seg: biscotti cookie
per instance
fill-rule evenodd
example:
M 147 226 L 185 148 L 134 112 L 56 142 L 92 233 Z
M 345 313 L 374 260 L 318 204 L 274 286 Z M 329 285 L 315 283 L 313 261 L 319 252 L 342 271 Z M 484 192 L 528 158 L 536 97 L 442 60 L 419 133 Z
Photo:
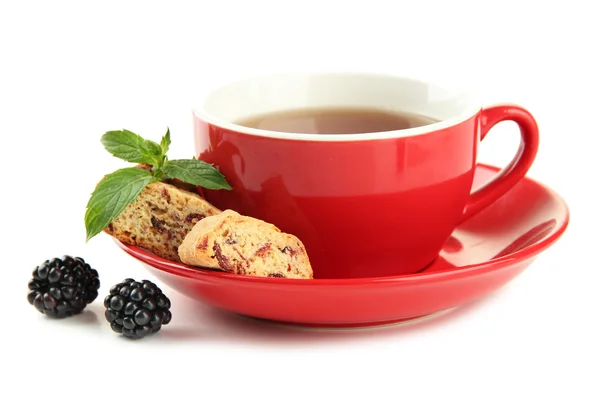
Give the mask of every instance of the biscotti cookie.
M 106 227 L 105 232 L 113 236 L 124 243 L 137 246 L 147 250 L 163 258 L 179 262 L 178 248 L 184 238 L 199 220 L 220 213 L 220 210 L 213 206 L 196 193 L 186 189 L 184 185 L 178 183 L 154 182 L 145 187 L 137 198 L 112 222 Z
M 197 223 L 184 239 L 179 248 L 179 257 L 183 263 L 191 265 L 212 268 L 243 275 L 270 277 L 295 278 L 311 279 L 314 275 L 304 246 L 298 238 L 292 235 L 283 233 L 275 226 L 264 221 L 241 215 L 231 210 L 227 210 L 220 214 L 206 218 Z

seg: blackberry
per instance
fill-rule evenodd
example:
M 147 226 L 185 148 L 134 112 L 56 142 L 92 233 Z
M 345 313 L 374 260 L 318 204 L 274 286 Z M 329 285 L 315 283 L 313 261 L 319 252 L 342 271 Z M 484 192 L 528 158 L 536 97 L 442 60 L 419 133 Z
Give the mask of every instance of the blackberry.
M 104 299 L 104 306 L 106 307 L 105 316 L 107 320 L 111 325 L 112 330 L 129 338 L 139 339 L 159 331 L 162 325 L 167 325 L 171 321 L 170 301 L 155 284 L 147 280 L 139 282 L 129 278 L 113 286 L 110 290 L 110 294 Z
M 40 312 L 50 317 L 59 318 L 67 317 L 80 312 L 97 297 L 100 284 L 98 272 L 90 267 L 81 257 L 64 256 L 62 259 L 56 258 L 48 260 L 36 267 L 28 284 L 29 291 L 27 297 L 28 301 Z

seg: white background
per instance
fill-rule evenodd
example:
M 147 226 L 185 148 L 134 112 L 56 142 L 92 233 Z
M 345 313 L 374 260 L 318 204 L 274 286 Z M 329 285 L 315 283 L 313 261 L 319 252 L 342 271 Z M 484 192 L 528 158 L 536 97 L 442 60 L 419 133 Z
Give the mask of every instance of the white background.
M 599 89 L 599 22 L 591 1 L 539 2 L 524 0 L 356 2 L 246 1 L 144 2 L 72 2 L 56 1 L 3 1 L 0 6 L 0 90 L 2 250 L 1 398 L 16 398 L 44 393 L 46 400 L 86 393 L 93 398 L 192 397 L 338 398 L 354 395 L 364 398 L 544 398 L 551 395 L 574 399 L 600 398 L 597 380 L 599 370 L 598 319 L 600 265 L 596 257 L 599 196 L 593 194 L 598 184 Z M 96 182 L 105 174 L 125 165 L 105 152 L 98 139 L 107 130 L 126 128 L 158 141 L 168 125 L 174 138 L 170 157 L 185 158 L 193 155 L 190 108 L 200 101 L 199 93 L 208 85 L 255 74 L 322 69 L 390 72 L 456 81 L 476 92 L 485 104 L 507 101 L 524 105 L 537 117 L 541 132 L 539 154 L 529 174 L 558 191 L 568 201 L 573 218 L 565 236 L 513 282 L 483 300 L 425 323 L 383 329 L 336 332 L 285 329 L 218 312 L 163 287 L 173 302 L 173 321 L 156 336 L 132 343 L 112 333 L 104 320 L 102 300 L 111 285 L 126 277 L 154 279 L 139 262 L 122 253 L 105 234 L 85 243 L 84 206 Z M 82 256 L 101 272 L 101 295 L 82 315 L 58 322 L 41 316 L 25 299 L 30 271 L 45 259 L 66 254 Z M 512 157 L 518 142 L 514 127 L 508 123 L 495 129 L 482 145 L 480 161 L 502 166 Z

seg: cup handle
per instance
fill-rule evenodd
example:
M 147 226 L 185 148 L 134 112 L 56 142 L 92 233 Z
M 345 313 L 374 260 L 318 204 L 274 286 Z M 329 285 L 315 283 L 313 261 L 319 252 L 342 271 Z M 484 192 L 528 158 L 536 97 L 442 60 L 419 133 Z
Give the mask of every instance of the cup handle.
M 507 192 L 524 177 L 532 164 L 537 152 L 539 141 L 539 133 L 537 124 L 533 116 L 525 109 L 515 105 L 501 104 L 482 109 L 480 116 L 480 124 L 481 140 L 483 140 L 492 127 L 501 121 L 512 120 L 518 125 L 521 135 L 521 141 L 518 151 L 507 167 L 503 169 L 491 180 L 471 194 L 464 210 L 461 222 L 463 222 L 482 210 Z

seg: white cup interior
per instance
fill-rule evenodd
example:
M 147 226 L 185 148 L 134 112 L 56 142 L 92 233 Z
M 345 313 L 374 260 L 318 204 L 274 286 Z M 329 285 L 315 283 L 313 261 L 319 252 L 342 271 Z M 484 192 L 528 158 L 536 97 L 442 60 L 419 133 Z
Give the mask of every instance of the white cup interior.
M 209 94 L 201 108 L 194 110 L 197 116 L 209 123 L 228 129 L 249 134 L 287 139 L 308 140 L 362 140 L 417 135 L 457 124 L 473 116 L 481 108 L 464 91 L 404 77 L 368 74 L 322 73 L 324 74 L 288 74 L 259 77 L 236 82 L 220 87 Z M 441 121 L 434 124 L 397 131 L 342 135 L 331 135 L 277 132 L 251 128 L 237 125 L 238 121 L 254 116 L 281 111 L 306 108 L 322 108 L 335 107 L 371 108 L 394 112 L 398 111 L 426 116 Z

